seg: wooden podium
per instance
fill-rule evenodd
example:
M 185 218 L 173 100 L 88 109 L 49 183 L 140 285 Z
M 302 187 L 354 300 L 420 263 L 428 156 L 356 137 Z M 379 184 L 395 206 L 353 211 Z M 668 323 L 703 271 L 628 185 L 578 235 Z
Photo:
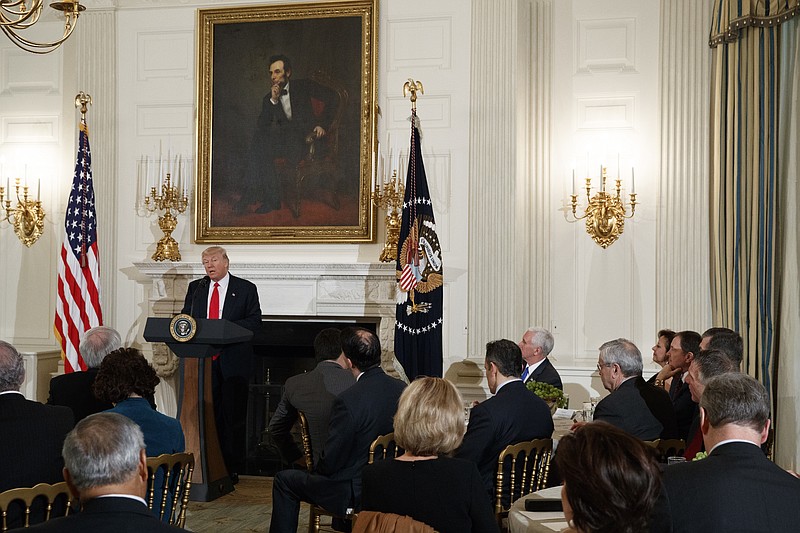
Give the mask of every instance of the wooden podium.
M 216 425 L 212 393 L 211 357 L 220 352 L 224 346 L 249 341 L 253 336 L 253 332 L 230 321 L 222 319 L 195 319 L 197 326 L 196 333 L 190 341 L 176 342 L 170 332 L 171 318 L 149 317 L 146 322 L 144 337 L 148 342 L 164 342 L 180 359 L 180 386 L 178 402 L 178 416 L 185 436 L 186 450 L 195 455 L 195 469 L 193 474 L 190 497 L 191 501 L 210 501 L 234 490 L 222 456 Z

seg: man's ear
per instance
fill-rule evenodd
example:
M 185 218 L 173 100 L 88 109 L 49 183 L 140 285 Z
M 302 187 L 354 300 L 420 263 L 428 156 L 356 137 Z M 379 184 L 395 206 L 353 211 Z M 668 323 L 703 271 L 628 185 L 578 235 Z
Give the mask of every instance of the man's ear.
M 768 438 L 769 434 L 769 429 L 771 425 L 771 420 L 767 419 L 764 427 L 761 432 L 761 444 L 764 444 Z
M 141 449 L 140 452 L 139 463 L 137 472 L 138 476 L 142 481 L 146 485 L 148 478 L 147 461 L 147 457 L 145 449 Z
M 68 469 L 65 466 L 62 470 L 63 476 L 68 488 L 74 499 L 80 499 L 80 493 L 78 489 L 75 485 L 73 481 L 72 477 Z
M 696 355 L 692 352 L 687 352 L 686 359 L 689 363 L 690 365 L 693 360 L 694 360 L 695 356 Z
M 703 435 L 707 434 L 710 428 L 710 424 L 706 415 L 705 409 L 702 407 L 699 408 L 700 418 L 700 429 Z

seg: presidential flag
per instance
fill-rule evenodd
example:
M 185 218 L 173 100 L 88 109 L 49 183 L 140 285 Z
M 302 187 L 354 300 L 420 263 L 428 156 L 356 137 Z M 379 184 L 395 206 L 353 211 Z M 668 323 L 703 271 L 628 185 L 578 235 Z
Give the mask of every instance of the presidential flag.
M 90 328 L 102 325 L 102 313 L 100 304 L 99 269 L 99 256 L 97 242 L 97 226 L 91 168 L 91 155 L 88 137 L 88 128 L 83 117 L 79 129 L 79 145 L 73 181 L 65 217 L 65 232 L 58 263 L 57 297 L 54 330 L 60 344 L 66 373 L 86 370 L 86 365 L 79 353 L 80 336 Z
M 395 354 L 411 381 L 420 375 L 441 377 L 443 368 L 442 339 L 443 265 L 440 245 L 436 232 L 435 219 L 422 158 L 416 110 L 412 110 L 412 118 L 410 155 L 407 173 L 396 267 L 396 275 L 398 282 L 395 339 Z

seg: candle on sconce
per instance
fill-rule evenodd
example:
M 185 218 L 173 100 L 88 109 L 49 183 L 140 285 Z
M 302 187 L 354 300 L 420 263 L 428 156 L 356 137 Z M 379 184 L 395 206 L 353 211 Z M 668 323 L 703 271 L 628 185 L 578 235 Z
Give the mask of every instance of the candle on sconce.
M 41 201 L 40 200 L 41 184 L 41 180 L 39 179 L 37 179 L 37 202 Z
M 636 193 L 635 186 L 635 179 L 634 168 L 632 165 L 631 172 L 632 180 L 631 193 L 634 194 Z
M 605 190 L 605 181 L 603 178 L 603 167 L 601 162 L 600 169 L 600 175 L 601 187 L 601 191 L 604 192 Z
M 617 179 L 620 179 L 621 177 L 620 157 L 620 153 L 618 151 L 617 158 Z
M 573 166 L 572 171 L 572 194 L 573 196 L 576 195 L 576 191 L 575 174 L 575 170 Z

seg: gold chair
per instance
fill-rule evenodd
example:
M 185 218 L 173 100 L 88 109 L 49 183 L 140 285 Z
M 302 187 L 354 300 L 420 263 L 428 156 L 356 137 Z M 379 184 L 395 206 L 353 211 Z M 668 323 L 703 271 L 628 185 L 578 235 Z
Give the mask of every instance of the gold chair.
M 385 435 L 380 436 L 374 440 L 370 447 L 368 460 L 368 464 L 372 464 L 376 458 L 376 451 L 380 454 L 376 459 L 383 460 L 388 458 L 393 459 L 400 455 L 403 453 L 403 449 L 396 445 L 393 432 Z
M 53 504 L 62 496 L 65 503 L 62 516 L 68 516 L 73 500 L 65 481 L 54 484 L 40 483 L 31 488 L 20 488 L 10 489 L 0 493 L 0 511 L 2 515 L 2 520 L 0 530 L 4 532 L 8 530 L 8 516 L 9 508 L 14 501 L 21 501 L 24 505 L 24 519 L 23 523 L 25 528 L 29 527 L 34 501 L 38 500 L 45 504 L 43 510 L 44 517 L 43 522 L 57 517 L 53 516 Z
M 147 457 L 148 478 L 146 500 L 151 511 L 156 510 L 160 520 L 181 528 L 184 527 L 191 486 L 191 479 L 194 467 L 194 457 L 192 453 L 177 453 L 173 454 L 163 454 L 156 457 Z
M 531 440 L 507 446 L 499 455 L 497 470 L 495 500 L 495 513 L 499 527 L 503 530 L 503 520 L 507 518 L 509 509 L 515 500 L 522 496 L 544 488 L 548 478 L 553 446 L 553 440 L 548 438 Z
M 431 526 L 407 516 L 403 516 L 392 513 L 388 513 L 373 511 L 362 511 L 358 515 L 354 522 L 352 533 L 375 533 L 379 532 L 384 533 L 437 533 Z
M 659 439 L 656 446 L 660 461 L 666 463 L 668 457 L 675 456 L 683 456 L 686 448 L 686 444 L 684 440 L 680 439 Z

